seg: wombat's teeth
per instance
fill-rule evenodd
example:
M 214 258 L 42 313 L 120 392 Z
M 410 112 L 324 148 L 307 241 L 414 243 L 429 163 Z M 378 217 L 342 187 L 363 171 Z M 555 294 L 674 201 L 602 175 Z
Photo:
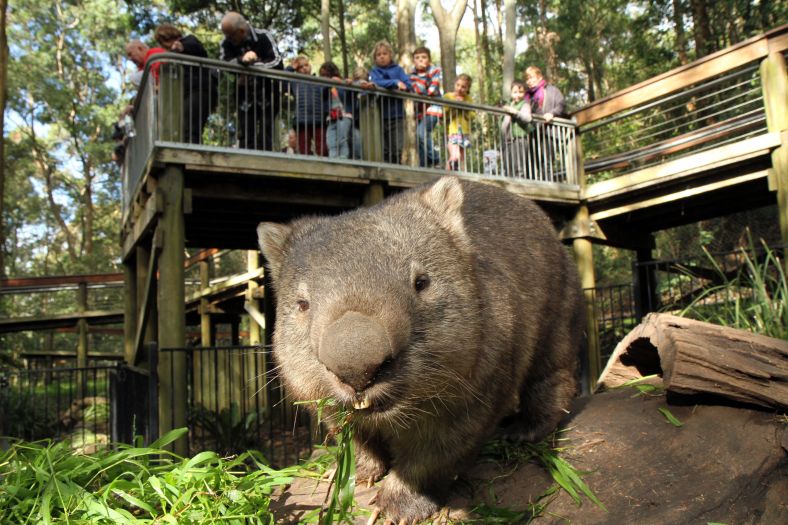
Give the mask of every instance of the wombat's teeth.
M 366 396 L 362 399 L 357 399 L 353 401 L 353 405 L 354 409 L 359 410 L 367 409 L 371 406 L 371 402 Z

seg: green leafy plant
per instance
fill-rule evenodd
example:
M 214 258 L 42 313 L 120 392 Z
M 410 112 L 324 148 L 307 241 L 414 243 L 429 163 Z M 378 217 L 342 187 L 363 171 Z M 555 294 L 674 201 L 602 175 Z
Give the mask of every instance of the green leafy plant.
M 318 423 L 324 422 L 324 414 L 327 409 L 332 412 L 331 419 L 337 423 L 325 439 L 334 438 L 336 446 L 326 448 L 335 465 L 335 469 L 331 476 L 326 498 L 323 505 L 317 512 L 317 519 L 321 525 L 330 525 L 336 522 L 353 524 L 355 503 L 354 496 L 356 479 L 355 468 L 355 450 L 353 444 L 353 419 L 351 411 L 336 408 L 336 401 L 331 398 L 301 402 L 296 404 L 316 404 Z M 307 515 L 307 519 L 315 519 L 315 512 Z
M 759 253 L 751 239 L 749 248 L 740 250 L 741 266 L 734 276 L 730 277 L 716 260 L 703 248 L 721 284 L 708 288 L 686 308 L 680 312 L 680 315 L 725 326 L 733 327 L 780 339 L 788 339 L 788 309 L 785 304 L 788 299 L 788 284 L 782 262 L 777 253 L 761 241 L 762 247 Z
M 258 417 L 257 411 L 252 411 L 244 416 L 237 403 L 233 402 L 230 406 L 217 412 L 208 409 L 200 405 L 194 407 L 191 411 L 189 417 L 190 426 L 207 434 L 214 450 L 222 454 L 233 454 L 253 448 L 258 440 L 256 425 Z
M 166 446 L 185 435 L 187 429 L 178 429 L 170 432 L 146 448 L 121 445 L 89 455 L 74 454 L 68 442 L 13 443 L 0 457 L 0 523 L 47 523 L 133 524 L 144 523 L 198 524 L 218 523 L 240 524 L 272 524 L 274 519 L 269 507 L 270 497 L 275 488 L 288 484 L 298 475 L 312 475 L 303 471 L 301 467 L 272 470 L 258 452 L 248 452 L 227 460 L 212 452 L 202 452 L 191 458 L 184 458 L 165 450 Z

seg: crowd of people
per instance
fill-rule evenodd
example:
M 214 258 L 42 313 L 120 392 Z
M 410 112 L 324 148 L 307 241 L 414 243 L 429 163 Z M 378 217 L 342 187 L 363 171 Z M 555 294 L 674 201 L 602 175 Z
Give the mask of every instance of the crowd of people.
M 269 76 L 238 74 L 234 89 L 236 142 L 240 148 L 272 151 L 275 145 L 283 99 L 290 105 L 287 139 L 280 151 L 336 158 L 362 159 L 360 113 L 365 91 L 373 89 L 413 93 L 435 102 L 416 102 L 415 107 L 419 166 L 464 170 L 466 152 L 472 145 L 472 125 L 475 111 L 439 101 L 471 102 L 472 78 L 466 74 L 458 75 L 451 91 L 443 93 L 441 68 L 433 63 L 429 48 L 419 47 L 412 54 L 413 66 L 408 73 L 396 63 L 394 50 L 388 42 L 380 41 L 373 48 L 371 69 L 357 68 L 350 79 L 342 78 L 338 67 L 332 62 L 323 63 L 318 70 L 319 77 L 333 80 L 335 85 L 305 81 L 275 79 Z M 540 115 L 547 126 L 554 117 L 564 116 L 564 100 L 559 90 L 547 82 L 538 67 L 532 66 L 525 71 L 524 81 L 514 81 L 511 86 L 511 100 L 503 108 L 506 114 L 501 121 L 501 153 L 503 172 L 521 177 L 537 149 L 550 149 L 535 145 L 533 115 Z M 297 56 L 287 67 L 272 35 L 268 30 L 255 28 L 239 13 L 229 12 L 221 19 L 220 59 L 244 66 L 287 71 L 312 78 L 312 65 L 306 56 Z M 203 128 L 218 103 L 218 73 L 209 67 L 185 66 L 183 94 L 183 142 L 202 144 Z M 159 46 L 151 48 L 139 40 L 128 42 L 126 55 L 136 66 L 139 73 L 131 80 L 138 83 L 148 60 L 157 53 L 170 52 L 204 58 L 209 57 L 202 43 L 193 35 L 185 35 L 172 24 L 165 23 L 156 28 L 154 37 Z M 406 132 L 406 113 L 402 97 L 376 97 L 380 115 L 380 136 L 383 162 L 400 163 Z M 154 83 L 158 85 L 160 72 L 158 61 L 150 70 Z M 435 130 L 440 123 L 444 128 L 437 145 Z M 132 109 L 129 105 L 121 115 L 121 123 Z M 348 84 L 362 89 L 347 89 Z M 447 158 L 440 158 L 443 150 Z

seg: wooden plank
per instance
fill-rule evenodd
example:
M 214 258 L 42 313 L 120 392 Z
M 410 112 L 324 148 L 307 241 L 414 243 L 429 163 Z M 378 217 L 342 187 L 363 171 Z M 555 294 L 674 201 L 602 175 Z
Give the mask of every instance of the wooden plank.
M 713 183 L 679 191 L 657 197 L 642 200 L 638 200 L 626 205 L 610 208 L 597 212 L 591 214 L 591 219 L 597 221 L 638 210 L 685 199 L 693 196 L 718 190 L 727 187 L 745 183 L 754 180 L 767 177 L 767 170 L 761 170 L 755 172 L 719 181 Z
M 259 203 L 284 204 L 291 204 L 295 206 L 326 206 L 344 208 L 353 208 L 359 205 L 359 194 L 363 187 L 355 188 L 349 193 L 346 188 L 331 192 L 325 191 L 310 190 L 305 184 L 292 185 L 292 188 L 269 188 L 260 186 L 252 187 L 248 184 L 222 183 L 218 181 L 214 183 L 194 182 L 192 188 L 192 197 L 203 200 L 208 199 L 220 201 L 242 201 Z M 201 211 L 199 205 L 197 211 Z
M 633 173 L 590 185 L 585 191 L 584 196 L 590 202 L 596 201 L 616 195 L 629 192 L 647 187 L 715 169 L 761 156 L 769 155 L 780 143 L 779 133 L 766 133 L 755 137 L 684 157 L 659 165 L 643 169 Z
M 767 33 L 750 39 L 702 58 L 696 61 L 647 80 L 587 105 L 573 114 L 579 126 L 607 117 L 621 111 L 667 95 L 699 82 L 703 81 L 764 57 L 770 52 L 781 51 L 788 48 L 788 23 Z
M 40 317 L 24 317 L 5 319 L 0 319 L 0 333 L 18 332 L 22 331 L 33 330 L 53 329 L 63 327 L 74 327 L 80 319 L 85 319 L 89 325 L 102 324 L 109 324 L 120 323 L 123 318 L 123 310 L 116 311 L 90 311 L 82 313 L 76 313 L 58 314 Z
M 200 262 L 205 261 L 211 258 L 215 255 L 219 253 L 221 250 L 217 248 L 212 248 L 206 249 L 200 251 L 196 254 L 191 256 L 186 260 L 184 264 L 184 268 L 188 268 Z
M 139 242 L 144 237 L 151 231 L 163 209 L 163 197 L 160 191 L 157 191 L 148 197 L 140 214 L 134 218 L 130 232 L 123 240 L 123 249 L 122 258 L 125 260 L 132 255 L 134 249 Z
M 139 314 L 137 317 L 137 326 L 133 351 L 128 357 L 128 363 L 133 366 L 137 364 L 137 356 L 141 354 L 143 345 L 145 344 L 145 334 L 150 317 L 154 295 L 153 290 L 156 277 L 156 267 L 160 248 L 155 240 L 158 235 L 154 235 L 154 240 L 152 248 L 150 251 L 142 298 L 139 303 Z
M 0 279 L 0 288 L 24 288 L 47 287 L 78 284 L 84 283 L 89 284 L 96 284 L 119 283 L 123 282 L 123 273 L 108 273 L 106 274 L 95 274 L 73 275 L 19 278 Z
M 337 180 L 357 181 L 363 183 L 363 179 L 370 178 L 364 174 L 371 170 L 367 167 L 327 159 L 301 159 L 283 154 L 267 152 L 259 152 L 226 148 L 203 147 L 199 150 L 191 148 L 173 147 L 160 144 L 154 155 L 159 162 L 170 164 L 183 164 L 186 171 L 196 170 L 203 171 L 218 171 L 224 173 L 266 174 L 281 177 L 309 178 L 313 176 Z
M 197 291 L 186 298 L 186 302 L 191 302 L 199 299 L 206 298 L 237 288 L 241 287 L 245 288 L 249 282 L 262 277 L 264 272 L 263 268 L 261 267 L 256 269 L 240 274 L 231 277 L 225 281 L 212 286 L 206 286 Z

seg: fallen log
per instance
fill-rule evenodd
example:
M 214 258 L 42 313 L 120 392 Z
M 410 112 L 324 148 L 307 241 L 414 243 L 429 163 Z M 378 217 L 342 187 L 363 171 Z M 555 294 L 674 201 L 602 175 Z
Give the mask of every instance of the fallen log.
M 788 341 L 768 337 L 741 330 L 665 314 L 652 313 L 647 315 L 641 324 L 634 328 L 616 347 L 599 379 L 597 389 L 609 389 L 630 380 L 654 374 L 661 376 L 662 386 L 669 391 L 682 394 L 709 394 L 722 396 L 735 401 L 784 410 L 788 407 Z

